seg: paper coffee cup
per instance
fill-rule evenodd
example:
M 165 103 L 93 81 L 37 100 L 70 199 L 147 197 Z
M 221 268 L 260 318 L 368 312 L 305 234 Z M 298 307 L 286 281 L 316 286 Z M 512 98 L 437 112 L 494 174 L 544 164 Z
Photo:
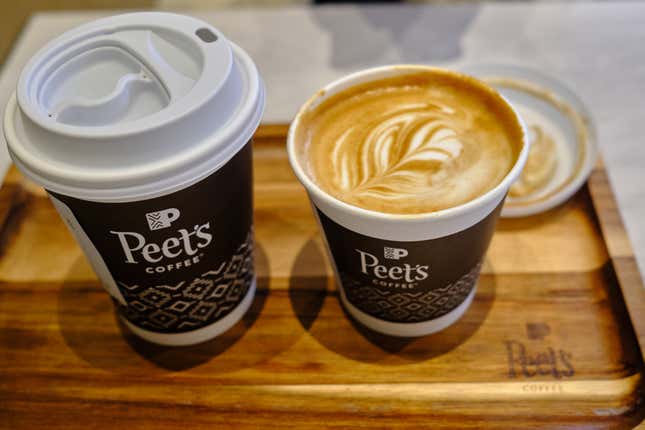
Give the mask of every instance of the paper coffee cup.
M 340 290 L 341 301 L 351 316 L 373 330 L 393 336 L 421 336 L 441 330 L 460 318 L 473 300 L 483 258 L 489 245 L 503 201 L 511 185 L 518 177 L 527 159 L 529 145 L 525 126 L 518 114 L 514 115 L 523 132 L 521 148 L 513 166 L 499 184 L 484 194 L 459 206 L 424 214 L 401 215 L 376 212 L 348 204 L 331 196 L 320 188 L 302 168 L 298 155 L 299 142 L 297 138 L 303 115 L 337 93 L 358 84 L 399 75 L 434 69 L 429 67 L 405 65 L 381 67 L 358 72 L 338 80 L 323 88 L 301 108 L 290 128 L 287 145 L 290 162 L 296 175 L 308 192 L 315 215 L 323 232 Z
M 152 342 L 170 345 L 194 344 L 212 338 L 234 325 L 250 306 L 254 295 L 251 137 L 258 126 L 264 106 L 264 88 L 256 68 L 247 54 L 209 24 L 189 17 L 166 13 L 135 13 L 101 19 L 69 31 L 46 45 L 27 63 L 5 112 L 4 129 L 11 158 L 25 175 L 42 185 L 88 258 L 126 325 L 136 334 Z

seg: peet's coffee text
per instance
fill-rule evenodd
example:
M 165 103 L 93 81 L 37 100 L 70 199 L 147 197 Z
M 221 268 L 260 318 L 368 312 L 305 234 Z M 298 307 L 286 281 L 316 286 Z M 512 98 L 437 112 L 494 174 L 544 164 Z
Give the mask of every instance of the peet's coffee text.
M 418 281 L 422 281 L 428 278 L 429 265 L 411 265 L 406 263 L 402 265 L 392 265 L 388 266 L 380 262 L 378 258 L 374 255 L 364 251 L 358 249 L 354 250 L 360 255 L 360 262 L 361 272 L 366 275 L 373 277 L 372 282 L 376 286 L 406 289 L 413 288 L 418 285 Z
M 191 231 L 183 228 L 176 231 L 175 235 L 167 238 L 160 243 L 148 242 L 143 234 L 135 232 L 129 232 L 109 231 L 117 236 L 124 254 L 125 262 L 131 264 L 137 264 L 141 262 L 153 264 L 158 263 L 165 259 L 174 259 L 181 258 L 181 260 L 168 264 L 146 268 L 146 273 L 161 273 L 167 271 L 180 269 L 199 262 L 201 254 L 197 253 L 212 242 L 213 237 L 210 231 L 210 222 L 200 225 L 195 225 Z

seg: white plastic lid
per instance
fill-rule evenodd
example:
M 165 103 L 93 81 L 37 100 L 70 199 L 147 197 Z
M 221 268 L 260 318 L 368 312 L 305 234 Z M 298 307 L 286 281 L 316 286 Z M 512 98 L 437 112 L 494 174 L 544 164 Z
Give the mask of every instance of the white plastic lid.
M 539 186 L 523 188 L 523 193 L 513 193 L 513 187 L 505 202 L 502 212 L 502 217 L 519 217 L 533 215 L 550 209 L 566 201 L 584 185 L 595 164 L 598 153 L 595 128 L 590 113 L 575 93 L 557 80 L 538 71 L 523 67 L 510 65 L 481 64 L 463 67 L 462 71 L 477 77 L 494 87 L 512 104 L 527 125 L 532 143 L 527 164 L 520 180 L 525 173 L 531 175 L 533 179 L 541 179 Z M 541 147 L 543 153 L 539 153 Z
M 88 200 L 109 201 L 125 201 L 149 198 L 175 191 L 196 182 L 214 171 L 231 158 L 251 137 L 259 123 L 264 106 L 264 88 L 256 68 L 247 54 L 207 23 L 182 15 L 152 12 L 120 15 L 98 20 L 72 30 L 51 41 L 30 60 L 21 73 L 16 93 L 7 106 L 4 127 L 11 156 L 22 171 L 49 190 Z

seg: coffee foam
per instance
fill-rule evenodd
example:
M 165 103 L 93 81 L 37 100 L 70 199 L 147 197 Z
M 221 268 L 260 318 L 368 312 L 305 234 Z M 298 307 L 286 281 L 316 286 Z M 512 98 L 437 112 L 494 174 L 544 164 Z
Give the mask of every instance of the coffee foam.
M 509 196 L 516 198 L 522 198 L 533 194 L 545 188 L 554 176 L 556 172 L 558 161 L 554 139 L 541 127 L 537 125 L 530 125 L 528 128 L 531 144 L 528 159 L 520 177 L 513 186 L 509 189 Z
M 518 155 L 522 132 L 513 112 L 498 94 L 476 80 L 448 72 L 432 70 L 369 82 L 338 93 L 302 114 L 298 135 L 300 162 L 306 172 L 324 191 L 345 202 L 367 209 L 389 213 L 425 213 L 460 205 L 483 194 L 497 185 L 509 171 Z

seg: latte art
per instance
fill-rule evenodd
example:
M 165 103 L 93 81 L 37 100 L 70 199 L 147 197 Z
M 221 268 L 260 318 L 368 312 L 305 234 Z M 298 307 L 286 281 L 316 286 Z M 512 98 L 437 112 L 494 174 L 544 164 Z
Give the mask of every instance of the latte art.
M 362 84 L 333 96 L 303 115 L 301 162 L 310 177 L 326 192 L 347 203 L 375 211 L 404 214 L 430 212 L 459 205 L 475 198 L 496 186 L 509 171 L 516 158 L 521 139 L 521 130 L 514 128 L 514 115 L 494 92 L 481 84 L 475 84 L 458 75 L 436 72 L 424 72 Z
M 388 200 L 400 200 L 414 197 L 422 192 L 434 179 L 438 180 L 450 174 L 450 170 L 456 167 L 463 150 L 462 136 L 454 128 L 455 122 L 462 122 L 466 120 L 465 114 L 447 106 L 441 106 L 431 103 L 398 106 L 391 112 L 378 116 L 372 120 L 372 128 L 364 125 L 350 127 L 333 145 L 331 160 L 334 171 L 339 172 L 338 187 L 346 198 L 359 198 L 370 197 Z

